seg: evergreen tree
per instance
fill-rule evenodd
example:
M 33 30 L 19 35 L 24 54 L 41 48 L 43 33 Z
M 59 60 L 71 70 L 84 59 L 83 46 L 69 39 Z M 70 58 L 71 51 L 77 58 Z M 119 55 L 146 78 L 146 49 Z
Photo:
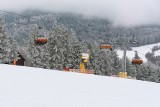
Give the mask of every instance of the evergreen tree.
M 52 69 L 57 69 L 61 70 L 65 67 L 75 68 L 79 68 L 80 58 L 80 56 L 83 51 L 82 45 L 77 39 L 73 31 L 61 25 L 55 25 L 52 32 L 51 33 L 49 37 L 48 47 L 49 51 L 50 59 L 49 61 L 51 70 Z
M 127 58 L 126 59 L 126 67 L 127 75 L 132 76 L 130 77 L 135 77 L 136 79 L 136 77 L 138 70 L 137 72 L 137 67 L 141 65 L 132 65 L 130 60 Z
M 112 51 L 105 49 L 100 50 L 99 48 L 100 47 L 95 44 L 96 43 L 91 43 L 91 41 L 88 45 L 88 47 L 90 51 L 90 62 L 88 63 L 89 69 L 93 70 L 95 74 L 100 75 L 115 75 L 120 71 L 121 65 L 120 59 L 117 57 L 117 53 L 114 51 Z
M 156 70 L 156 81 L 154 81 L 160 83 L 160 69 L 158 67 Z
M 10 63 L 14 60 L 13 59 L 17 58 L 17 54 L 14 42 L 12 38 L 8 36 L 7 32 L 5 31 L 4 26 L 1 20 L 0 23 L 0 63 Z
M 49 61 L 48 63 L 49 59 L 49 56 L 48 49 L 46 44 L 42 45 L 36 44 L 35 41 L 36 38 L 41 35 L 45 37 L 46 31 L 43 29 L 40 30 L 38 27 L 36 27 L 33 29 L 32 27 L 33 31 L 30 30 L 29 34 L 30 36 L 29 40 L 28 38 L 26 45 L 27 43 L 27 50 L 26 52 L 28 53 L 28 57 L 30 61 L 31 65 L 31 66 L 35 67 L 48 68 L 49 66 Z
M 150 81 L 155 82 L 156 80 L 156 73 L 154 69 L 149 65 L 145 66 L 147 65 L 143 65 L 139 66 L 137 70 L 137 74 L 136 78 L 139 80 Z
M 107 75 L 105 74 L 106 70 L 106 60 L 105 53 L 103 51 L 99 51 L 99 49 L 95 48 L 93 51 L 92 49 L 90 55 L 91 53 L 90 64 L 91 67 L 90 67 L 94 72 L 96 75 Z
M 117 74 L 121 71 L 122 65 L 122 61 L 118 56 L 116 52 L 117 51 L 113 51 L 112 53 L 111 51 L 111 57 L 113 61 L 112 64 L 113 69 L 112 70 L 112 75 L 119 75 Z

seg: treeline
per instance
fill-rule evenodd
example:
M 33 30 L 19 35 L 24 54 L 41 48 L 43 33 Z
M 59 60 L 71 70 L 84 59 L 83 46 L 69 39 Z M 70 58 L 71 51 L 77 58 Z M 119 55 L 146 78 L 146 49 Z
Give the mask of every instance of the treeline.
M 104 75 L 111 75 L 115 73 L 116 75 L 117 68 L 120 68 L 121 63 L 115 51 L 105 50 L 100 50 L 98 46 L 94 43 L 90 41 L 86 42 L 85 40 L 77 39 L 77 38 L 74 31 L 63 26 L 64 25 L 59 25 L 55 24 L 48 36 L 48 43 L 45 45 L 35 45 L 33 36 L 31 34 L 30 37 L 26 43 L 25 48 L 28 55 L 31 60 L 31 66 L 44 68 L 53 69 L 63 70 L 65 66 L 66 67 L 77 69 L 79 69 L 80 60 L 81 53 L 89 53 L 90 55 L 90 60 L 88 64 L 87 62 L 87 69 L 93 70 L 95 74 Z
M 43 16 L 38 13 L 34 16 L 31 14 L 32 19 L 28 20 L 25 18 L 17 18 L 17 20 L 20 24 L 12 22 L 7 21 L 2 24 L 1 25 L 4 30 L 5 31 L 0 33 L 1 40 L 0 44 L 1 48 L 5 48 L 9 53 L 1 53 L 1 59 L 3 59 L 5 54 L 13 57 L 7 57 L 6 56 L 7 60 L 2 60 L 1 63 L 6 63 L 6 61 L 10 62 L 14 58 L 18 59 L 16 51 L 16 48 L 20 46 L 22 47 L 25 53 L 27 53 L 27 57 L 30 62 L 29 66 L 34 67 L 38 67 L 48 69 L 53 69 L 62 70 L 65 66 L 76 69 L 79 69 L 80 57 L 80 53 L 90 53 L 90 61 L 86 64 L 88 70 L 93 70 L 95 75 L 107 75 L 109 76 L 114 75 L 118 75 L 118 71 L 122 71 L 122 59 L 118 58 L 116 51 L 104 50 L 99 50 L 99 41 L 89 36 L 87 40 L 81 33 L 77 33 L 75 29 L 68 26 L 70 25 L 65 25 L 57 22 L 56 17 L 50 17 L 56 14 L 47 13 L 43 13 Z M 127 60 L 127 71 L 129 76 L 135 77 L 140 80 L 159 82 L 160 73 L 159 69 L 154 68 L 150 65 L 145 64 L 137 66 L 131 65 L 131 61 Z M 37 35 L 43 33 L 48 39 L 48 43 L 44 45 L 35 45 L 34 40 L 35 37 L 33 35 Z M 15 42 L 10 43 L 7 37 L 15 37 L 11 39 Z M 36 30 L 40 25 L 43 29 L 40 31 Z M 90 34 L 92 31 L 95 33 L 95 29 L 91 29 Z M 79 17 L 83 20 L 92 20 L 90 19 L 86 19 Z M 92 22 L 95 23 L 97 19 L 91 19 L 95 21 Z M 19 42 L 17 43 L 13 40 L 15 39 Z M 100 22 L 103 26 L 103 23 L 98 19 Z M 44 22 L 48 21 L 48 25 Z M 105 29 L 105 25 L 101 28 Z M 79 16 L 75 21 L 78 21 Z M 97 28 L 99 28 L 97 21 Z M 83 25 L 80 20 L 81 26 Z M 14 19 L 13 15 L 11 19 Z M 93 27 L 91 25 L 90 29 Z M 103 31 L 98 31 L 104 33 Z M 52 20 L 51 23 L 49 20 Z M 27 15 L 28 13 L 24 14 Z M 109 26 L 108 22 L 107 23 Z

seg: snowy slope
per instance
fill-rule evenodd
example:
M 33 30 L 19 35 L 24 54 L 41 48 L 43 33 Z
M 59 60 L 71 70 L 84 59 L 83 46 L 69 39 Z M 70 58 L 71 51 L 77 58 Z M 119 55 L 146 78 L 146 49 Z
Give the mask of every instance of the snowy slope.
M 159 103 L 160 93 L 160 84 L 148 82 L 118 78 L 113 77 L 99 76 L 86 74 L 82 74 L 69 72 L 65 72 L 53 70 L 46 70 L 35 68 L 24 67 L 20 67 L 8 65 L 0 65 L 0 107 L 160 107 L 160 101 Z
M 158 50 L 154 52 L 154 56 L 160 56 L 160 50 Z
M 160 45 L 160 43 L 156 43 L 156 44 L 147 45 L 138 47 L 134 47 L 132 49 L 134 50 L 130 51 L 127 51 L 126 57 L 127 56 L 130 60 L 131 59 L 134 57 L 135 52 L 133 51 L 138 51 L 139 56 L 143 59 L 144 63 L 145 62 L 148 60 L 145 58 L 145 54 L 149 52 L 151 52 L 151 50 L 154 46 L 159 45 Z M 122 58 L 123 56 L 123 51 L 119 50 L 116 50 L 119 57 Z M 159 50 L 156 54 L 156 55 L 160 55 L 160 54 Z

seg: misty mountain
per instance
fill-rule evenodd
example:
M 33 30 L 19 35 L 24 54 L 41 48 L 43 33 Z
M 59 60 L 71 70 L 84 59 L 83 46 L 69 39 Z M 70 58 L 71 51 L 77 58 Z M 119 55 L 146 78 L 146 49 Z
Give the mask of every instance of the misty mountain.
M 26 39 L 27 39 L 29 35 L 28 32 L 29 31 L 33 30 L 34 26 L 40 26 L 42 27 L 49 32 L 56 22 L 57 23 L 62 24 L 68 28 L 72 29 L 76 32 L 76 36 L 80 39 L 93 41 L 99 43 L 106 41 L 104 42 L 112 42 L 110 41 L 118 37 L 119 37 L 127 39 L 130 37 L 135 36 L 135 37 L 139 42 L 138 46 L 155 43 L 160 42 L 160 25 L 145 25 L 128 27 L 116 26 L 113 25 L 112 22 L 106 19 L 103 19 L 95 17 L 87 17 L 79 14 L 65 13 L 52 12 L 48 12 L 37 10 L 27 10 L 21 13 L 24 16 L 18 16 L 11 14 L 1 14 L 2 18 L 5 22 L 6 28 L 9 34 L 13 36 L 19 43 L 23 44 L 25 40 Z

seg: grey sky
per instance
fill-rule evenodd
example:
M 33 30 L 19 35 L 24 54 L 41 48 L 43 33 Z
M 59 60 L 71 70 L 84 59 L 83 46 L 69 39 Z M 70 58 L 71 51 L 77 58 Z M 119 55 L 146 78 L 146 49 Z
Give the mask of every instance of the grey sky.
M 16 10 L 18 11 L 30 8 L 37 9 L 43 9 L 52 11 L 52 10 L 56 11 L 69 12 L 73 12 L 90 16 L 94 16 L 102 18 L 106 18 L 111 20 L 117 25 L 130 25 L 149 24 L 160 24 L 160 0 L 2 0 L 4 1 L 1 0 L 0 5 L 0 9 L 9 10 Z

